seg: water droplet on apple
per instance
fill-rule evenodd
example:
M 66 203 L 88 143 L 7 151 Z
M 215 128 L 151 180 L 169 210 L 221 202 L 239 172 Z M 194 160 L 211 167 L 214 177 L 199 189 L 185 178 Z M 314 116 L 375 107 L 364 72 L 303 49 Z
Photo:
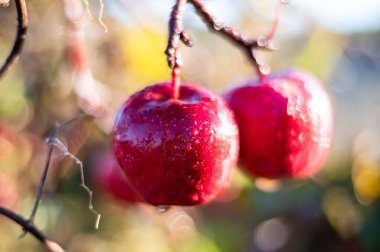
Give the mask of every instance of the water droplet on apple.
M 223 28 L 224 26 L 222 22 L 215 22 L 214 27 L 215 30 L 219 30 Z
M 300 116 L 303 121 L 305 122 L 309 121 L 309 119 L 308 114 L 304 113 L 303 112 Z
M 313 136 L 312 135 L 312 140 L 315 142 L 319 142 L 319 137 Z
M 164 213 L 168 211 L 171 207 L 170 205 L 159 205 L 161 206 L 156 206 L 156 210 L 160 213 Z
M 305 100 L 304 99 L 302 96 L 298 96 L 300 97 L 297 97 L 296 103 L 299 105 L 303 105 Z
M 296 130 L 292 129 L 290 133 L 292 136 L 296 136 Z
M 320 141 L 321 147 L 328 149 L 330 148 L 330 142 L 328 138 L 323 137 Z
M 194 136 L 195 136 L 199 134 L 199 131 L 195 129 L 191 131 L 191 135 Z
M 305 141 L 306 139 L 306 134 L 304 133 L 300 133 L 298 137 L 301 142 Z
M 196 202 L 199 201 L 200 198 L 198 193 L 195 193 L 190 196 L 191 200 L 196 201 Z

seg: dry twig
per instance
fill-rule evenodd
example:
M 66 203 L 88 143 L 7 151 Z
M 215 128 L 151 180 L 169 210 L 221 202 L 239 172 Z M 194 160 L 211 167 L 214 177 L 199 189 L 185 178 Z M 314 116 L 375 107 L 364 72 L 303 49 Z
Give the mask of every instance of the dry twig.
M 0 207 L 0 215 L 2 215 L 13 221 L 22 227 L 25 232 L 28 233 L 32 234 L 35 238 L 45 245 L 48 250 L 54 252 L 64 252 L 60 245 L 53 241 L 48 239 L 44 234 L 44 233 L 36 228 L 30 221 L 25 219 L 21 216 L 17 214 L 10 210 L 3 207 Z
M 17 60 L 20 54 L 26 37 L 28 25 L 28 18 L 26 5 L 25 0 L 15 0 L 17 15 L 18 26 L 15 40 L 13 44 L 13 47 L 10 53 L 3 64 L 0 68 L 0 80 L 4 77 L 7 72 Z M 6 5 L 7 1 L 4 2 Z M 2 1 L 1 4 L 3 4 L 3 3 Z

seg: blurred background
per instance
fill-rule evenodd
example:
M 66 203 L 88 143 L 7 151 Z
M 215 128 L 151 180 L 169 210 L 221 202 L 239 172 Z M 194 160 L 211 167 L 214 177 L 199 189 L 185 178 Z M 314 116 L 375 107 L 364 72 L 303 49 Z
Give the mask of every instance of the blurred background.
M 60 134 L 60 139 L 83 163 L 87 183 L 94 192 L 94 206 L 102 215 L 99 231 L 94 228 L 95 216 L 89 211 L 87 194 L 79 187 L 80 179 L 79 167 L 63 152 L 55 150 L 43 198 L 37 214 L 36 225 L 68 251 L 198 252 L 321 251 L 380 251 L 380 45 L 380 0 L 321 0 L 317 1 L 291 0 L 284 10 L 274 42 L 277 52 L 259 52 L 260 60 L 271 66 L 273 72 L 286 68 L 301 68 L 319 77 L 329 90 L 335 113 L 335 131 L 329 159 L 322 171 L 307 181 L 253 181 L 236 170 L 231 189 L 215 202 L 204 206 L 158 209 L 142 204 L 129 204 L 126 195 L 112 195 L 109 185 L 111 169 L 116 166 L 110 151 L 110 134 L 117 109 L 132 93 L 148 85 L 169 79 L 170 73 L 164 53 L 167 40 L 167 24 L 173 0 L 122 0 L 104 1 L 103 25 L 97 20 L 102 7 L 101 2 L 87 1 L 70 0 L 56 1 L 27 1 L 30 19 L 29 34 L 20 59 L 0 84 L 0 204 L 26 216 L 30 215 L 40 175 L 46 159 L 48 147 L 44 140 L 55 124 L 72 118 L 82 111 L 93 115 L 95 119 L 81 119 L 64 128 Z M 201 85 L 221 95 L 230 86 L 257 77 L 241 51 L 206 28 L 189 4 L 183 22 L 195 45 L 192 49 L 182 47 L 185 64 L 183 72 L 184 81 Z M 244 34 L 253 37 L 267 34 L 275 17 L 277 0 L 204 0 L 210 11 L 228 25 L 239 27 Z M 44 251 L 43 247 L 30 235 L 20 240 L 21 228 L 5 218 L 0 218 L 0 251 Z M 16 27 L 15 7 L 12 0 L 9 7 L 0 7 L 0 60 L 5 58 L 12 44 Z

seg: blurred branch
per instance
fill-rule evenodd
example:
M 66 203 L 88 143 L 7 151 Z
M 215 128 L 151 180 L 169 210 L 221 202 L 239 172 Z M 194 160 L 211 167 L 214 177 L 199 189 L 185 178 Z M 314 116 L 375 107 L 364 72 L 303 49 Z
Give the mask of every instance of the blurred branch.
M 13 47 L 10 53 L 3 64 L 0 68 L 0 80 L 4 77 L 6 73 L 12 66 L 17 60 L 21 52 L 26 36 L 28 24 L 28 18 L 26 4 L 25 0 L 15 0 L 17 15 L 18 26 L 17 31 L 16 38 L 13 44 Z
M 64 250 L 56 243 L 46 238 L 46 236 L 39 230 L 28 220 L 25 219 L 21 216 L 17 214 L 10 210 L 0 206 L 0 214 L 4 216 L 18 224 L 22 227 L 24 231 L 29 233 L 31 234 L 38 240 L 46 246 L 46 248 L 53 252 L 63 252 Z
M 50 141 L 48 141 L 49 149 L 43 172 L 41 176 L 40 181 L 38 188 L 34 206 L 31 214 L 29 218 L 29 220 L 32 224 L 33 223 L 38 209 L 38 207 L 42 197 L 42 191 L 47 177 L 47 173 L 49 168 L 54 148 L 54 145 L 50 143 L 52 142 Z M 53 137 L 50 138 L 54 138 L 58 136 L 58 127 L 56 127 Z
M 50 164 L 54 148 L 57 147 L 64 152 L 64 156 L 69 156 L 74 160 L 76 164 L 80 165 L 81 171 L 81 186 L 88 192 L 89 196 L 89 209 L 96 214 L 96 222 L 95 227 L 98 228 L 100 218 L 100 214 L 96 211 L 94 209 L 92 205 L 92 191 L 86 186 L 84 182 L 84 178 L 83 165 L 81 161 L 68 151 L 66 146 L 59 140 L 59 133 L 62 128 L 74 122 L 84 118 L 89 115 L 82 113 L 77 116 L 73 118 L 56 125 L 54 129 L 54 133 L 51 137 L 47 138 L 47 142 L 49 147 L 49 149 L 47 157 L 38 188 L 36 197 L 32 212 L 27 222 L 33 223 L 42 197 L 42 193 L 43 189 L 46 179 Z
M 99 4 L 99 9 L 97 17 L 97 21 L 101 26 L 102 27 L 104 32 L 106 33 L 108 32 L 108 28 L 106 24 L 103 21 L 104 3 L 104 1 L 102 0 L 98 0 Z M 90 5 L 89 0 L 82 0 L 82 1 L 86 8 L 87 15 L 92 19 L 93 19 L 93 17 L 92 13 L 90 9 Z
M 0 6 L 8 6 L 9 5 L 9 1 L 11 0 L 0 0 Z
M 188 35 L 184 30 L 183 25 L 183 17 L 184 7 L 188 0 L 178 0 L 172 10 L 169 22 L 169 33 L 168 44 L 165 52 L 167 56 L 168 65 L 173 69 L 177 66 L 182 66 L 180 54 L 178 50 L 180 39 L 186 46 L 193 46 Z
M 81 187 L 87 192 L 89 201 L 88 206 L 89 210 L 93 212 L 96 215 L 95 228 L 98 229 L 101 216 L 94 208 L 92 203 L 93 193 L 85 183 L 85 178 L 84 173 L 83 162 L 74 155 L 68 151 L 67 147 L 60 141 L 58 137 L 52 137 L 54 138 L 50 138 L 51 143 L 54 147 L 55 146 L 61 150 L 64 154 L 64 155 L 69 157 L 79 166 L 80 170 L 80 174 L 81 182 L 80 187 Z
M 279 5 L 278 3 L 276 18 L 269 33 L 265 36 L 260 37 L 257 39 L 248 39 L 235 28 L 224 25 L 223 23 L 217 20 L 215 16 L 210 13 L 205 6 L 202 0 L 177 0 L 172 10 L 169 22 L 169 35 L 168 44 L 165 52 L 167 56 L 167 60 L 168 64 L 172 70 L 172 74 L 173 98 L 179 97 L 178 96 L 179 75 L 183 64 L 179 49 L 179 41 L 182 41 L 186 45 L 192 47 L 192 42 L 183 27 L 183 17 L 184 7 L 187 2 L 190 2 L 195 8 L 197 12 L 203 19 L 209 28 L 213 31 L 217 32 L 223 36 L 238 47 L 243 50 L 255 68 L 260 78 L 263 78 L 267 74 L 259 63 L 255 54 L 255 49 L 273 50 L 272 40 L 277 30 L 280 15 L 281 15 L 283 5 L 289 1 L 283 0 L 279 0 Z
M 199 0 L 189 0 L 193 5 L 198 13 L 203 19 L 207 25 L 210 29 L 219 33 L 244 51 L 254 66 L 260 76 L 262 75 L 259 64 L 254 53 L 253 49 L 260 47 L 264 48 L 269 49 L 269 43 L 259 43 L 259 40 L 253 39 L 247 39 L 236 29 L 225 25 L 221 22 L 216 19 L 215 16 L 210 13 L 204 5 L 203 1 Z
M 235 28 L 226 26 L 226 25 L 216 19 L 216 17 L 209 12 L 205 6 L 202 0 L 187 0 L 192 3 L 198 13 L 203 19 L 209 28 L 213 31 L 217 32 L 244 51 L 251 62 L 254 66 L 260 78 L 263 78 L 265 74 L 262 70 L 262 67 L 257 60 L 254 49 L 261 49 L 272 50 L 274 49 L 271 42 L 274 36 L 277 29 L 280 14 L 280 10 L 282 10 L 282 5 L 287 2 L 283 0 L 279 2 L 276 18 L 268 35 L 257 39 L 251 39 L 247 38 L 243 35 Z

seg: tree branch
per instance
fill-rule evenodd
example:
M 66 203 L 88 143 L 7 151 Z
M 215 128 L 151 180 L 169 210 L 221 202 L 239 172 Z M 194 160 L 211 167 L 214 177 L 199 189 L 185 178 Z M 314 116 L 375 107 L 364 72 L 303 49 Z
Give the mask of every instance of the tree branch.
M 21 216 L 17 214 L 10 210 L 0 206 L 0 215 L 2 215 L 13 221 L 22 227 L 24 231 L 31 234 L 38 240 L 46 246 L 50 251 L 55 252 L 63 252 L 64 250 L 56 243 L 48 239 L 47 238 L 42 231 L 38 230 L 30 221 L 25 219 Z
M 46 179 L 50 164 L 54 148 L 56 147 L 64 152 L 64 155 L 70 157 L 80 166 L 81 178 L 81 186 L 85 189 L 89 196 L 89 208 L 96 216 L 96 220 L 95 227 L 98 228 L 100 219 L 100 214 L 93 208 L 92 201 L 92 191 L 85 185 L 84 178 L 83 165 L 81 161 L 68 151 L 66 146 L 59 140 L 59 133 L 61 129 L 65 126 L 83 118 L 89 115 L 82 113 L 77 116 L 73 118 L 56 125 L 54 131 L 53 135 L 47 139 L 47 143 L 49 147 L 49 149 L 47 157 L 43 171 L 40 180 L 38 187 L 35 201 L 32 212 L 27 222 L 33 223 L 42 197 L 42 193 L 43 189 Z
M 7 72 L 17 60 L 20 54 L 26 37 L 28 25 L 28 18 L 26 4 L 25 0 L 15 0 L 16 7 L 17 13 L 17 17 L 18 25 L 17 32 L 15 40 L 13 44 L 13 47 L 10 53 L 3 64 L 0 68 L 0 80 L 4 77 Z
M 168 64 L 172 70 L 172 79 L 173 95 L 173 99 L 178 98 L 179 94 L 179 89 L 180 81 L 179 77 L 183 63 L 179 49 L 179 41 L 181 40 L 184 44 L 188 46 L 193 46 L 188 35 L 183 28 L 183 14 L 185 5 L 187 2 L 187 0 L 177 0 L 172 10 L 169 22 L 169 34 L 168 43 L 167 47 L 165 51 L 167 58 Z
M 271 49 L 270 45 L 264 39 L 260 39 L 261 43 L 259 43 L 259 40 L 246 38 L 236 29 L 225 25 L 221 22 L 216 19 L 214 15 L 209 12 L 201 0 L 189 0 L 189 2 L 193 4 L 197 12 L 203 19 L 209 28 L 211 30 L 217 32 L 244 51 L 248 58 L 254 66 L 259 76 L 262 77 L 262 71 L 260 70 L 260 66 L 258 62 L 254 53 L 253 49 L 260 48 Z

